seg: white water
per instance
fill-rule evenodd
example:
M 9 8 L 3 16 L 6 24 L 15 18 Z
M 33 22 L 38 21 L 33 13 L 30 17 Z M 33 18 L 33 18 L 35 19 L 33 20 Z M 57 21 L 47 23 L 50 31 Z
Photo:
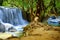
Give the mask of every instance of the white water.
M 22 12 L 20 9 L 16 8 L 12 8 L 0 7 L 0 22 L 1 24 L 0 25 L 3 25 L 4 27 L 1 29 L 6 31 L 4 32 L 10 32 L 7 30 L 11 27 L 13 27 L 18 31 L 23 31 L 23 29 L 21 29 L 29 23 L 27 21 L 23 19 Z M 3 26 L 0 26 L 0 27 L 1 28 Z M 12 33 L 11 31 L 10 33 Z M 5 30 L 4 28 L 5 27 Z M 1 31 L 1 30 L 0 29 L 0 31 Z

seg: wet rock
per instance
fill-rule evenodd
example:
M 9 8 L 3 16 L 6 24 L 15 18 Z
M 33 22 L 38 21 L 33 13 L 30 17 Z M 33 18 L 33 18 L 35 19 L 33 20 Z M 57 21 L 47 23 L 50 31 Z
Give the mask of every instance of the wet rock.
M 14 32 L 18 31 L 14 28 L 12 27 L 7 30 L 10 32 Z
M 5 27 L 1 22 L 0 25 L 0 32 L 5 32 Z

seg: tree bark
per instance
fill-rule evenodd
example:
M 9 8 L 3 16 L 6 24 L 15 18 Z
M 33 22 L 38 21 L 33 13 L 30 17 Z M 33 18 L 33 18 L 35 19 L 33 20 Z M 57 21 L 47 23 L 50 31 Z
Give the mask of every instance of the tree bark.
M 41 16 L 42 10 L 44 13 L 45 9 L 45 8 L 43 0 L 38 0 L 37 3 L 37 7 L 36 16 L 39 17 L 39 20 L 41 23 L 44 17 L 44 16 L 45 15 Z

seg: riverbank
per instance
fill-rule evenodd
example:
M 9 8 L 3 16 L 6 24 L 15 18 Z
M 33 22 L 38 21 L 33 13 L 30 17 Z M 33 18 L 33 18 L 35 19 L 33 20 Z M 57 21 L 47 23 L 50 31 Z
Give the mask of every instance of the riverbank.
M 11 37 L 4 40 L 60 40 L 60 27 L 54 27 L 44 24 L 43 24 L 39 22 L 32 22 L 24 28 L 24 35 L 23 36 L 18 38 L 16 37 Z

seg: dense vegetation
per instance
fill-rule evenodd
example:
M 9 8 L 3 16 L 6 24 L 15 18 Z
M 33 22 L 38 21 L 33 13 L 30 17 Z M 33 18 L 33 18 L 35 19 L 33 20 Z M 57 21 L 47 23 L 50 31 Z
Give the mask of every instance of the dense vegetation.
M 23 15 L 25 19 L 29 20 L 29 21 L 33 21 L 34 17 L 38 16 L 40 19 L 41 20 L 38 20 L 42 22 L 43 21 L 45 17 L 46 19 L 48 15 L 48 17 L 53 15 L 56 16 L 60 15 L 59 12 L 60 14 L 60 0 L 0 0 L 0 5 L 2 6 L 13 7 L 17 7 L 21 9 L 22 9 L 24 15 Z M 31 18 L 29 19 L 27 17 L 27 16 Z

